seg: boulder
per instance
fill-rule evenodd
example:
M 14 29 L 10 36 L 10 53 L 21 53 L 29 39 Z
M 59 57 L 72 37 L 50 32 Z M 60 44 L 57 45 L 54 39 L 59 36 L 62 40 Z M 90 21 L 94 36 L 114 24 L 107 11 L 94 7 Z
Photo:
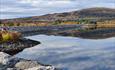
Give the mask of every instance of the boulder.
M 27 70 L 54 70 L 56 69 L 52 66 L 38 66 L 36 67 L 30 68 L 28 69 L 24 69 Z
M 26 69 L 38 66 L 42 66 L 40 64 L 39 65 L 37 61 L 32 61 L 22 60 L 17 63 L 15 65 L 16 68 L 23 69 L 23 70 Z
M 12 59 L 10 55 L 6 54 L 7 53 L 0 52 L 0 64 L 6 65 L 4 64 L 6 64 Z
M 55 68 L 53 66 L 49 65 L 47 65 L 41 64 L 36 61 L 27 60 L 20 58 L 14 57 L 2 52 L 0 52 L 0 70 L 55 70 Z
M 55 70 L 55 68 L 54 67 L 49 65 L 45 65 L 41 64 L 36 61 L 24 60 L 22 60 L 18 62 L 15 64 L 16 69 L 17 68 L 23 70 Z
M 25 60 L 23 59 L 21 60 L 15 64 L 15 67 L 22 70 L 55 70 L 55 68 L 53 66 L 49 65 L 45 65 L 41 64 L 36 61 Z

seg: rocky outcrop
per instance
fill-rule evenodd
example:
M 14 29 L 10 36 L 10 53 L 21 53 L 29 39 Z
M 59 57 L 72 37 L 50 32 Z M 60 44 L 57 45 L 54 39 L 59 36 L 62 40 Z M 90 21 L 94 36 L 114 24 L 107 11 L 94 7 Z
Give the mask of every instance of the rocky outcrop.
M 40 42 L 31 40 L 29 39 L 21 38 L 23 39 L 20 39 L 15 42 L 8 42 L 0 44 L 0 52 L 4 52 L 9 54 L 12 55 L 16 54 L 26 48 L 32 47 L 36 45 L 40 44 Z
M 9 55 L 5 53 L 1 52 L 0 53 L 0 70 L 55 70 L 55 68 L 54 67 L 50 65 L 46 65 L 39 63 L 36 61 L 27 60 L 19 58 L 12 56 Z

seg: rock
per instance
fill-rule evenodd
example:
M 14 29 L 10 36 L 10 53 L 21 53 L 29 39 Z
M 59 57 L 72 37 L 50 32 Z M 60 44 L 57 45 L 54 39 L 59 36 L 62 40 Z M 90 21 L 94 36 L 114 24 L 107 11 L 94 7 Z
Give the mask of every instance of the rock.
M 20 60 L 24 60 L 23 59 L 14 57 L 13 56 L 11 60 L 9 60 L 9 61 L 7 65 L 7 66 L 11 67 L 15 67 L 15 64 L 19 62 Z
M 36 67 L 30 68 L 28 69 L 24 69 L 27 70 L 54 70 L 56 69 L 52 66 L 38 66 Z
M 8 63 L 8 61 L 12 59 L 10 55 L 6 54 L 7 53 L 0 52 L 0 64 L 3 64 L 4 65 Z
M 16 63 L 15 67 L 22 70 L 54 70 L 56 69 L 52 66 L 50 66 L 46 65 L 48 66 L 40 64 L 36 61 L 23 60 L 19 61 L 21 62 Z
M 5 65 L 1 64 L 0 65 L 0 70 L 6 70 L 7 67 Z
M 16 63 L 15 67 L 18 68 L 22 69 L 26 69 L 38 66 L 40 66 L 40 63 L 39 65 L 37 61 L 33 61 L 21 60 L 20 62 Z
M 55 68 L 53 66 L 49 65 L 45 65 L 41 64 L 36 61 L 27 60 L 20 58 L 14 57 L 2 52 L 0 52 L 0 70 L 55 70 Z
M 22 51 L 23 49 L 35 46 L 36 45 L 40 44 L 40 42 L 38 41 L 36 41 L 24 38 L 22 38 L 14 42 L 7 42 L 0 44 L 0 52 L 4 52 L 10 54 L 10 55 L 14 55 Z
M 7 70 L 20 70 L 22 69 L 14 68 L 7 68 Z

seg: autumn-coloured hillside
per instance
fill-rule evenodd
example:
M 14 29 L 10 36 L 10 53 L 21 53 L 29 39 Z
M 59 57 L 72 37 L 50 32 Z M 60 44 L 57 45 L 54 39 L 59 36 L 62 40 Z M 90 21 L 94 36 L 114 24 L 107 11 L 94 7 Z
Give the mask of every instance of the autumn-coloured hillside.
M 86 19 L 97 19 L 95 20 L 100 19 L 109 19 L 107 20 L 111 19 L 115 19 L 115 9 L 105 8 L 98 8 L 94 7 L 96 8 L 89 8 L 76 11 L 68 12 L 60 13 L 48 14 L 40 16 L 36 16 L 23 18 L 12 19 L 0 20 L 2 23 L 9 23 L 7 22 L 16 23 L 41 23 L 41 21 L 44 22 L 45 21 L 50 22 L 58 20 L 67 21 L 71 20 Z

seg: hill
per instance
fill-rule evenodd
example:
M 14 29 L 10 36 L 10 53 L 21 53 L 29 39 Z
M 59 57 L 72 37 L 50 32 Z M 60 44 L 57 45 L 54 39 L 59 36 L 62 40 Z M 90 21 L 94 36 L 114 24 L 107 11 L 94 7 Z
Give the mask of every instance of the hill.
M 76 11 L 68 12 L 60 13 L 48 14 L 40 16 L 36 16 L 30 17 L 20 18 L 12 19 L 0 20 L 1 21 L 2 21 L 2 23 L 7 22 L 11 22 L 26 23 L 32 22 L 45 21 L 50 21 L 63 20 L 67 20 L 65 21 L 70 20 L 77 20 L 82 18 L 82 19 L 86 18 L 84 19 L 115 19 L 115 9 L 107 8 L 100 8 L 97 7 L 93 8 L 89 8 Z

